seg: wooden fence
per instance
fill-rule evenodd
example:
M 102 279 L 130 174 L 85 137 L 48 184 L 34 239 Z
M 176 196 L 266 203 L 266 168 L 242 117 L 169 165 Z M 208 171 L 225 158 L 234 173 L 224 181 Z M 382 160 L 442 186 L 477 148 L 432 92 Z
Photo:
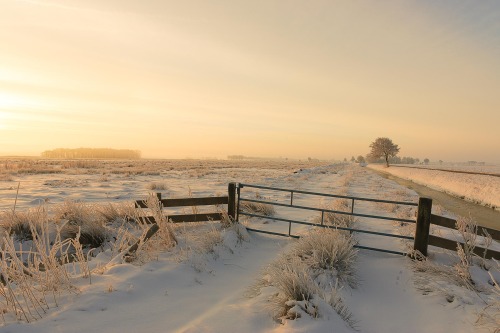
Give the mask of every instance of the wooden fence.
M 164 216 L 169 221 L 175 223 L 196 222 L 221 221 L 227 218 L 235 222 L 236 210 L 236 183 L 228 183 L 228 196 L 210 197 L 185 198 L 161 199 L 161 193 L 156 193 L 157 198 L 160 210 L 164 208 L 194 206 L 221 205 L 227 204 L 227 212 L 221 211 L 209 213 L 179 214 Z M 154 216 L 141 217 L 143 221 L 152 225 L 143 237 L 131 246 L 126 253 L 125 257 L 130 256 L 138 250 L 140 244 L 146 241 L 154 235 L 160 229 Z M 135 200 L 135 208 L 150 208 L 147 203 L 147 200 Z
M 236 198 L 235 200 L 236 187 L 236 183 L 228 183 L 228 196 L 210 197 L 186 198 L 161 199 L 161 193 L 156 193 L 157 198 L 161 208 L 195 206 L 220 205 L 227 204 L 227 217 L 234 222 L 236 213 Z M 219 212 L 187 214 L 178 214 L 165 216 L 170 222 L 177 223 L 215 221 L 222 221 L 225 217 L 225 213 L 220 211 Z M 149 208 L 147 204 L 147 200 L 137 200 L 135 203 L 136 208 Z M 153 216 L 144 217 L 146 223 L 156 223 L 156 222 Z
M 432 224 L 447 228 L 456 230 L 456 220 L 437 215 L 431 214 L 432 204 L 432 199 L 426 198 L 420 198 L 417 215 L 414 249 L 419 251 L 425 256 L 427 256 L 427 249 L 429 245 L 451 250 L 457 250 L 457 244 L 465 245 L 461 242 L 460 242 L 432 235 L 430 235 L 430 224 Z M 473 251 L 476 255 L 490 259 L 492 258 L 500 260 L 500 252 L 497 251 L 476 246 Z M 477 234 L 481 236 L 486 236 L 486 232 L 495 240 L 500 240 L 500 231 L 495 229 L 478 226 L 477 230 Z

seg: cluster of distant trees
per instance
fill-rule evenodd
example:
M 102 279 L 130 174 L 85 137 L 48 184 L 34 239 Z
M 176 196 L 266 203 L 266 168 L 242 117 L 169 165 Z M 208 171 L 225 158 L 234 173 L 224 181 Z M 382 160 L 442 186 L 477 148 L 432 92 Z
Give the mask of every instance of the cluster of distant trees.
M 391 164 L 421 164 L 420 159 L 411 157 L 401 157 L 397 156 L 400 149 L 398 145 L 393 143 L 391 139 L 384 137 L 380 137 L 370 144 L 371 151 L 366 156 L 366 158 L 361 155 L 359 155 L 356 159 L 353 155 L 351 158 L 351 162 L 366 163 L 364 162 L 375 163 L 385 163 L 388 167 L 390 163 Z M 425 158 L 422 163 L 427 165 L 431 161 L 427 158 Z M 347 161 L 346 157 L 343 161 Z M 442 162 L 440 159 L 440 165 Z
M 48 150 L 41 153 L 41 157 L 48 158 L 75 159 L 73 158 L 105 159 L 141 159 L 141 152 L 138 150 L 121 149 L 101 148 L 78 148 L 74 149 L 60 148 L 56 148 L 58 149 Z
M 405 157 L 393 156 L 394 157 L 389 157 L 388 160 L 390 164 L 419 164 L 422 162 L 427 165 L 430 161 L 430 160 L 426 158 L 422 161 L 418 158 L 409 157 Z M 373 163 L 383 163 L 386 161 L 382 158 L 374 158 L 368 155 L 367 158 L 368 162 Z

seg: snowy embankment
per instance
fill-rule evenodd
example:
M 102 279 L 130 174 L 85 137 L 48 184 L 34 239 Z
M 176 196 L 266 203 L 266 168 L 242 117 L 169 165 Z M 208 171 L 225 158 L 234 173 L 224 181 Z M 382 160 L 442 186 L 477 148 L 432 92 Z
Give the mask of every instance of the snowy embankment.
M 169 332 L 312 332 L 356 332 L 327 304 L 318 300 L 318 318 L 303 315 L 295 320 L 286 319 L 280 322 L 272 318 L 269 308 L 278 291 L 270 285 L 250 297 L 249 290 L 255 290 L 255 284 L 282 253 L 290 251 L 298 240 L 264 234 L 248 233 L 241 227 L 220 228 L 219 224 L 190 224 L 174 226 L 180 244 L 165 251 L 147 255 L 146 259 L 131 263 L 121 260 L 113 260 L 112 250 L 105 250 L 91 260 L 92 278 L 73 276 L 73 283 L 78 289 L 78 294 L 60 295 L 57 307 L 51 306 L 40 320 L 30 323 L 10 323 L 0 328 L 0 332 Z M 487 273 L 476 265 L 471 269 L 476 289 L 470 290 L 451 283 L 423 267 L 417 271 L 412 260 L 407 257 L 384 253 L 359 250 L 354 268 L 357 286 L 343 285 L 337 290 L 360 332 L 488 332 L 485 327 L 477 324 L 478 315 L 489 303 L 500 302 L 500 298 L 491 293 Z M 415 202 L 417 194 L 364 168 L 353 165 L 331 165 L 267 179 L 260 184 L 326 193 Z M 355 212 L 408 218 L 414 216 L 414 211 L 403 205 L 367 202 L 356 204 Z M 412 223 L 406 228 L 392 221 L 363 218 L 356 221 L 354 227 L 395 234 L 414 234 Z M 358 244 L 406 252 L 411 246 L 411 242 L 371 235 L 354 234 Z M 287 233 L 289 224 L 266 219 L 245 219 L 242 224 L 255 228 Z M 317 221 L 321 214 L 316 211 L 293 211 L 287 207 L 276 209 L 276 216 L 309 222 Z M 452 276 L 453 265 L 460 260 L 451 252 L 432 248 L 431 262 L 447 263 Z M 297 195 L 294 199 L 298 204 L 316 207 L 328 207 L 335 204 L 315 197 Z M 264 192 L 254 193 L 244 190 L 247 196 L 260 195 L 267 199 L 285 202 L 291 198 L 284 192 L 276 194 Z M 309 226 L 294 225 L 291 233 L 305 236 L 314 229 Z M 220 178 L 213 179 L 203 176 L 204 188 L 220 184 Z M 178 189 L 190 177 L 186 176 L 168 184 L 170 188 Z M 496 280 L 500 279 L 499 273 L 491 268 Z M 338 281 L 322 281 L 336 287 Z
M 408 168 L 393 166 L 388 168 L 383 165 L 370 164 L 368 167 L 378 171 L 386 172 L 398 177 L 409 180 L 419 184 L 424 185 L 437 190 L 442 191 L 457 197 L 499 210 L 500 210 L 500 177 L 484 175 L 466 174 L 424 169 L 425 168 Z

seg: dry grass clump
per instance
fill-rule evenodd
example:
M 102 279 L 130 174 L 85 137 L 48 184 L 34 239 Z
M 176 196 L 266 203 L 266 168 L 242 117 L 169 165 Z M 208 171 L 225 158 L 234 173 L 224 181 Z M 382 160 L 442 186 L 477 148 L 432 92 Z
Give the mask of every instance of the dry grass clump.
M 235 222 L 233 218 L 229 216 L 228 211 L 221 206 L 216 206 L 216 212 L 221 214 L 221 220 L 220 222 L 223 228 L 228 228 L 234 225 L 234 221 Z
M 198 237 L 198 241 L 196 246 L 198 251 L 202 253 L 214 253 L 216 246 L 222 243 L 223 239 L 221 232 L 216 228 L 212 225 L 210 229 L 206 232 L 204 233 L 203 237 Z
M 248 213 L 267 216 L 273 216 L 275 213 L 275 209 L 273 205 L 268 204 L 249 202 L 242 202 L 241 201 L 240 206 L 241 211 Z
M 496 267 L 492 267 L 490 271 L 488 271 L 491 281 L 493 285 L 492 292 L 489 298 L 488 303 L 489 303 L 480 313 L 476 322 L 477 325 L 487 328 L 491 331 L 496 333 L 500 332 L 500 285 L 491 272 L 491 270 L 495 270 L 500 273 L 500 263 L 493 259 Z
M 352 228 L 357 221 L 355 216 L 344 214 L 329 212 L 324 212 L 323 217 L 323 224 L 347 228 Z M 332 202 L 327 204 L 323 203 L 320 205 L 321 209 L 332 210 L 342 212 L 350 212 L 350 202 L 346 199 L 337 199 Z M 320 215 L 315 218 L 314 222 L 320 224 L 322 216 Z
M 464 280 L 461 276 L 459 276 L 454 268 L 446 265 L 436 263 L 421 255 L 413 253 L 415 254 L 411 255 L 419 260 L 412 260 L 412 266 L 415 272 L 415 284 L 417 289 L 421 291 L 425 295 L 435 292 L 443 294 L 448 298 L 449 296 L 449 290 L 448 286 L 452 285 L 470 289 L 471 285 L 468 280 Z
M 77 239 L 63 239 L 60 234 L 61 230 L 57 229 L 55 235 L 50 229 L 47 214 L 39 214 L 40 221 L 30 221 L 32 241 L 29 251 L 23 250 L 22 246 L 16 245 L 14 239 L 5 232 L 2 236 L 2 247 L 0 254 L 3 259 L 0 263 L 0 273 L 3 286 L 0 290 L 0 311 L 4 323 L 10 319 L 23 320 L 30 322 L 40 318 L 51 306 L 57 306 L 57 298 L 64 293 L 74 293 L 78 291 L 70 281 L 71 275 L 85 276 L 90 277 L 90 272 L 85 262 L 79 263 L 78 270 L 74 265 L 73 275 L 64 263 L 69 261 L 70 254 L 68 249 L 76 249 L 72 256 L 79 258 L 85 258 Z
M 461 217 L 457 219 L 457 229 L 464 242 L 463 246 L 457 242 L 457 253 L 459 261 L 452 266 L 442 265 L 435 263 L 428 259 L 418 254 L 415 256 L 420 260 L 415 260 L 412 264 L 417 273 L 425 273 L 417 276 L 416 280 L 417 284 L 417 288 L 423 288 L 424 292 L 430 292 L 434 291 L 443 292 L 442 287 L 442 281 L 446 281 L 454 285 L 475 291 L 480 291 L 481 287 L 476 285 L 471 276 L 470 269 L 473 264 L 474 249 L 477 241 L 477 223 L 471 218 Z M 431 282 L 428 274 L 432 276 Z
M 183 242 L 183 246 L 188 254 L 193 254 L 196 256 L 208 254 L 212 254 L 216 255 L 216 247 L 223 243 L 223 236 L 221 230 L 213 223 L 209 223 L 209 226 L 199 226 L 199 228 L 204 228 L 202 233 L 186 234 Z
M 351 313 L 343 301 L 340 292 L 339 283 L 356 286 L 354 267 L 357 252 L 353 247 L 354 243 L 351 238 L 336 230 L 317 230 L 301 238 L 290 251 L 282 255 L 276 260 L 263 272 L 263 276 L 257 283 L 250 292 L 251 295 L 258 295 L 263 287 L 272 287 L 277 290 L 269 300 L 274 318 L 282 322 L 287 319 L 296 319 L 306 314 L 315 318 L 321 316 L 324 310 L 323 305 L 328 304 L 350 326 L 354 328 L 355 322 Z
M 268 216 L 272 216 L 276 213 L 274 206 L 270 204 L 260 203 L 242 201 L 241 203 L 240 201 L 240 210 L 247 213 Z M 255 198 L 257 200 L 263 200 L 266 198 L 262 197 L 259 193 L 256 193 Z
M 179 243 L 174 231 L 173 223 L 168 220 L 168 217 L 163 214 L 163 206 L 154 193 L 150 193 L 146 201 L 147 206 L 155 220 L 159 228 L 152 238 L 148 242 L 139 244 L 138 251 L 138 255 L 144 255 L 148 256 L 162 250 L 175 246 Z
M 74 239 L 78 236 L 79 237 L 79 241 L 84 248 L 96 248 L 101 246 L 110 238 L 110 234 L 105 224 L 106 222 L 96 205 L 89 204 L 67 200 L 62 204 L 55 207 L 55 220 L 64 222 L 61 232 L 65 238 Z
M 285 319 L 295 319 L 301 316 L 299 309 L 302 310 L 314 318 L 318 317 L 318 313 L 317 306 L 312 301 L 315 296 L 321 293 L 320 289 L 311 277 L 305 265 L 297 258 L 282 256 L 271 265 L 267 272 L 269 276 L 269 282 L 279 291 L 271 301 L 273 317 L 282 321 Z
M 113 261 L 121 261 L 123 257 L 135 243 L 139 243 L 135 253 L 142 259 L 150 257 L 162 249 L 175 245 L 177 241 L 169 222 L 161 213 L 161 206 L 154 194 L 147 202 L 159 226 L 159 231 L 146 243 L 144 235 L 150 230 L 149 226 L 139 223 L 127 223 L 125 216 L 132 215 L 130 203 L 119 205 L 100 206 L 69 201 L 55 207 L 55 214 L 50 214 L 44 205 L 26 212 L 8 212 L 1 215 L 0 241 L 2 245 L 0 249 L 0 280 L 4 286 L 0 290 L 0 315 L 5 322 L 16 320 L 33 321 L 42 317 L 49 307 L 57 306 L 57 298 L 63 294 L 79 292 L 71 280 L 76 277 L 91 277 L 91 271 L 87 263 L 93 248 L 102 247 L 111 237 L 111 231 L 105 223 L 117 221 L 118 217 L 124 218 L 121 225 L 113 234 L 114 242 L 110 243 Z M 217 237 L 209 233 L 211 241 L 203 240 L 199 245 L 208 252 Z M 28 239 L 28 243 L 19 242 Z
M 55 220 L 64 220 L 68 221 L 72 225 L 82 225 L 97 218 L 96 215 L 95 207 L 91 205 L 71 200 L 67 200 L 61 204 L 54 207 L 54 216 Z
M 31 168 L 21 169 L 17 170 L 17 173 L 20 174 L 28 174 L 32 175 L 37 174 L 57 174 L 62 173 L 62 170 L 58 169 L 51 168 L 37 167 L 33 167 Z
M 344 283 L 346 283 L 353 288 L 357 286 L 354 265 L 357 256 L 357 252 L 354 248 L 355 242 L 352 236 L 347 236 L 339 231 L 330 229 L 313 230 L 307 237 L 299 239 L 293 249 L 294 255 L 299 258 L 318 276 L 326 271 L 332 272 L 334 276 Z
M 457 242 L 457 253 L 460 260 L 454 267 L 458 275 L 472 291 L 474 288 L 474 282 L 470 272 L 470 268 L 473 263 L 474 248 L 475 248 L 477 240 L 477 222 L 470 217 L 466 218 L 464 217 L 459 217 L 456 223 L 456 227 L 464 242 L 463 245 Z
M 500 272 L 500 266 L 496 260 L 487 260 L 473 253 L 478 237 L 476 233 L 477 225 L 473 219 L 460 217 L 457 221 L 457 228 L 464 244 L 462 245 L 457 242 L 457 253 L 458 261 L 446 265 L 433 262 L 417 253 L 416 258 L 412 263 L 415 273 L 415 285 L 424 295 L 432 293 L 444 296 L 449 303 L 459 300 L 467 304 L 472 304 L 476 302 L 487 303 L 483 310 L 478 316 L 476 324 L 495 332 L 499 332 L 500 322 L 500 288 L 493 274 L 494 271 Z M 490 279 L 486 282 L 483 274 L 471 274 L 478 271 L 479 267 L 488 273 Z M 486 235 L 486 249 L 492 242 L 491 236 Z
M 108 230 L 103 223 L 96 222 L 91 223 L 86 223 L 80 226 L 74 225 L 68 225 L 63 228 L 62 233 L 63 237 L 69 239 L 78 239 L 79 243 L 85 248 L 96 248 L 100 247 L 110 238 L 110 234 Z
M 66 161 L 61 161 L 60 164 L 62 169 L 98 169 L 103 167 L 102 162 L 94 160 L 64 160 Z
M 75 179 L 51 179 L 53 180 L 48 180 L 44 182 L 44 185 L 52 187 L 71 188 L 75 188 L 85 186 L 87 185 L 88 181 L 81 180 Z
M 163 191 L 168 189 L 166 183 L 158 182 L 152 182 L 148 184 L 147 187 L 148 190 L 152 190 Z
M 473 252 L 476 245 L 478 239 L 477 232 L 478 227 L 476 222 L 473 218 L 469 216 L 470 217 L 459 217 L 456 221 L 456 228 L 461 236 L 463 240 L 464 244 L 463 246 L 458 243 L 458 247 L 462 249 L 466 261 L 472 262 L 472 257 L 474 254 Z
M 39 230 L 41 226 L 40 223 L 43 219 L 46 214 L 44 207 L 40 206 L 41 207 L 34 208 L 24 212 L 15 211 L 5 212 L 1 215 L 0 225 L 5 229 L 10 236 L 14 237 L 15 240 L 21 242 L 33 239 L 32 233 L 32 229 Z
M 136 221 L 140 215 L 139 211 L 136 208 L 134 202 L 121 202 L 123 203 L 112 204 L 110 203 L 97 206 L 96 210 L 102 217 L 107 223 L 130 221 Z

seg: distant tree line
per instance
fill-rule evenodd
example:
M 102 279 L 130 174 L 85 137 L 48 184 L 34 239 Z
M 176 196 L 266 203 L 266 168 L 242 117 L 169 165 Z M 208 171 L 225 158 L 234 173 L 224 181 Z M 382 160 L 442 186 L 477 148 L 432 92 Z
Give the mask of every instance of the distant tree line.
M 138 150 L 122 149 L 100 148 L 78 148 L 74 149 L 60 148 L 56 148 L 58 149 L 48 150 L 41 153 L 41 157 L 48 158 L 75 159 L 73 158 L 105 159 L 141 159 L 141 152 Z
M 226 157 L 230 160 L 242 160 L 248 158 L 243 155 L 230 155 Z
M 421 162 L 419 158 L 392 156 L 394 157 L 389 157 L 388 160 L 390 164 L 420 164 L 420 161 Z M 374 157 L 368 155 L 367 157 L 367 161 L 371 163 L 385 163 L 385 160 L 382 158 L 372 158 Z M 430 161 L 427 159 L 425 159 L 427 165 Z
M 403 157 L 397 156 L 399 152 L 400 148 L 397 144 L 393 143 L 391 139 L 386 137 L 380 137 L 373 141 L 370 145 L 370 152 L 364 157 L 360 154 L 356 159 L 353 155 L 350 161 L 360 163 L 385 163 L 388 167 L 390 163 L 391 164 L 429 164 L 430 160 L 426 158 L 421 162 L 419 158 L 407 157 Z M 344 162 L 347 162 L 347 158 L 344 158 Z M 441 165 L 443 161 L 439 160 Z
M 229 160 L 288 160 L 288 158 L 277 157 L 273 158 L 265 157 L 255 157 L 240 155 L 228 155 L 227 158 Z

